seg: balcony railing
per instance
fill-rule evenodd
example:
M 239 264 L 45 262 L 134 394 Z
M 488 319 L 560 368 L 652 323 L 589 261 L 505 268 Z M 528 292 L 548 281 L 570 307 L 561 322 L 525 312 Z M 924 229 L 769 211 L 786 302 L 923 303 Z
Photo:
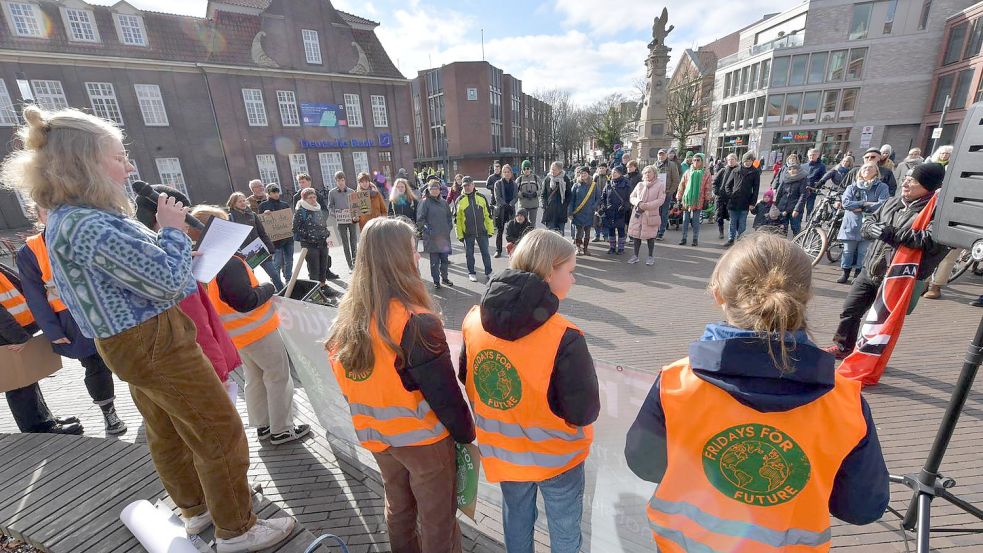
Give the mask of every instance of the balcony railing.
M 767 42 L 755 45 L 751 47 L 722 58 L 718 62 L 718 68 L 726 67 L 743 59 L 774 50 L 788 48 L 793 48 L 803 46 L 804 42 L 804 35 L 801 31 L 796 33 L 787 35 L 780 38 Z

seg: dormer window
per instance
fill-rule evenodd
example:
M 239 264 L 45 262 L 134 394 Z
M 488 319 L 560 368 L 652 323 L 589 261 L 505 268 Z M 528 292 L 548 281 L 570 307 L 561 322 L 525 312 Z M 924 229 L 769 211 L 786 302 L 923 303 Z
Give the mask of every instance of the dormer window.
M 93 12 L 89 10 L 71 7 L 61 7 L 62 15 L 68 37 L 71 41 L 88 42 L 100 42 L 100 39 Z
M 40 8 L 36 4 L 24 2 L 7 1 L 3 3 L 5 14 L 12 32 L 16 35 L 22 37 L 29 37 L 42 38 L 46 36 L 46 27 L 43 16 L 40 11 Z
M 116 24 L 120 42 L 126 45 L 139 46 L 147 46 L 146 32 L 143 19 L 138 15 L 123 14 L 115 13 L 114 17 Z

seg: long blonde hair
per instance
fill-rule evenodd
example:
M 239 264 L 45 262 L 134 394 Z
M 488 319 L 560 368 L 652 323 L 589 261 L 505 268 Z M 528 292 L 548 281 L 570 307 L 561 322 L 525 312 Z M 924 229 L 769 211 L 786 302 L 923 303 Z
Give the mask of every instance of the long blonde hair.
M 557 233 L 543 229 L 534 229 L 523 236 L 510 259 L 509 268 L 533 273 L 546 280 L 556 267 L 560 266 L 576 255 L 576 247 L 570 242 Z
M 399 363 L 405 362 L 405 354 L 400 345 L 388 332 L 387 323 L 390 313 L 390 303 L 395 300 L 408 310 L 416 308 L 436 313 L 436 308 L 420 277 L 415 255 L 415 227 L 400 219 L 376 218 L 369 221 L 360 233 L 358 254 L 349 287 L 339 305 L 338 314 L 324 347 L 348 370 L 357 372 L 366 370 L 374 365 L 375 361 L 369 323 L 374 320 L 376 332 L 386 346 L 395 353 Z M 433 351 L 436 345 L 426 344 Z
M 394 181 L 393 187 L 390 192 L 389 202 L 397 202 L 401 196 L 406 196 L 409 202 L 418 200 L 409 184 L 408 180 L 404 178 L 399 178 Z M 404 192 L 400 193 L 397 188 L 399 184 L 404 184 Z
M 246 200 L 247 198 L 245 194 L 241 192 L 233 192 L 228 199 L 226 205 L 229 211 L 236 209 L 236 205 L 239 199 Z
M 812 261 L 802 249 L 785 238 L 769 233 L 754 233 L 742 239 L 723 255 L 713 271 L 708 288 L 723 301 L 726 321 L 733 326 L 757 332 L 764 339 L 769 340 L 769 353 L 784 374 L 793 371 L 791 348 L 787 345 L 788 333 L 808 330 L 806 317 L 807 305 L 812 296 Z M 777 356 L 771 346 L 772 337 L 780 344 Z
M 0 179 L 5 185 L 19 187 L 39 206 L 51 210 L 61 205 L 85 205 L 112 212 L 133 215 L 133 207 L 120 183 L 113 182 L 102 168 L 102 158 L 116 141 L 123 142 L 123 134 L 113 123 L 75 109 L 66 109 L 50 113 L 34 105 L 27 105 L 22 112 L 26 123 L 18 129 L 16 134 L 21 146 L 6 158 L 0 168 Z

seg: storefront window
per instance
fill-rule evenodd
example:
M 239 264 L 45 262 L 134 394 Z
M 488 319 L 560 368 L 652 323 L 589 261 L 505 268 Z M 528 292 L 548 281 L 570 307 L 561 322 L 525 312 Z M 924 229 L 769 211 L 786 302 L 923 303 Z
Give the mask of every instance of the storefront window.
M 800 85 L 805 83 L 807 67 L 809 58 L 808 53 L 803 55 L 797 55 L 792 57 L 791 65 L 791 69 L 788 81 L 788 85 L 791 86 Z
M 772 66 L 771 83 L 770 87 L 781 87 L 787 85 L 789 66 L 789 57 L 779 57 L 774 59 Z
M 811 84 L 817 84 L 823 82 L 825 74 L 825 68 L 828 55 L 826 52 L 820 52 L 818 53 L 813 53 L 811 56 L 807 83 Z
M 830 122 L 836 121 L 837 104 L 839 97 L 839 90 L 828 90 L 823 93 L 824 97 L 823 98 L 822 109 L 819 121 L 825 123 Z
M 821 93 L 817 91 L 813 92 L 809 92 L 804 94 L 801 113 L 801 124 L 812 124 L 816 122 Z
M 796 94 L 788 94 L 786 97 L 785 109 L 782 121 L 782 125 L 797 125 L 802 97 L 801 93 Z
M 840 50 L 838 51 L 833 51 L 830 56 L 826 80 L 830 82 L 837 82 L 843 80 L 848 50 Z

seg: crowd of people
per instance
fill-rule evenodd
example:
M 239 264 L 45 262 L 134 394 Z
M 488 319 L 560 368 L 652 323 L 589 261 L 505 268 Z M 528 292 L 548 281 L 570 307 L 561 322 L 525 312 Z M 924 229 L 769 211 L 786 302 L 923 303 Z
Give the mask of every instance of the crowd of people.
M 437 176 L 395 179 L 391 188 L 362 172 L 351 190 L 342 171 L 331 190 L 316 189 L 302 173 L 292 203 L 283 201 L 277 183 L 249 182 L 250 195 L 233 192 L 225 207 L 195 206 L 179 191 L 157 184 L 157 202 L 139 196 L 135 211 L 123 187 L 132 168 L 117 126 L 77 110 L 48 111 L 26 106 L 19 149 L 2 163 L 2 181 L 20 187 L 37 205 L 41 231 L 17 254 L 18 275 L 0 266 L 0 344 L 18 352 L 40 328 L 58 353 L 82 360 L 88 393 L 102 409 L 107 434 L 127 431 L 115 413 L 112 373 L 126 384 L 143 419 L 154 464 L 190 535 L 214 523 L 219 552 L 254 551 L 286 539 L 294 519 L 256 520 L 246 480 L 249 457 L 244 425 L 229 397 L 229 372 L 243 366 L 248 424 L 274 446 L 304 437 L 311 428 L 293 423 L 293 382 L 272 296 L 293 278 L 293 242 L 300 242 L 310 279 L 323 286 L 334 277 L 328 239 L 337 232 L 352 275 L 325 345 L 325 356 L 347 401 L 358 440 L 375 457 L 384 481 L 389 539 L 395 553 L 462 551 L 456 508 L 455 444 L 478 443 L 485 479 L 502 489 L 505 547 L 511 553 L 532 552 L 538 495 L 544 500 L 552 551 L 564 553 L 581 550 L 585 470 L 602 401 L 587 338 L 561 311 L 575 281 L 578 258 L 589 256 L 591 243 L 606 241 L 608 256 L 623 255 L 631 238 L 629 264 L 656 264 L 655 245 L 678 223 L 682 245 L 698 246 L 703 217 L 712 205 L 723 252 L 707 284 L 724 322 L 709 324 L 679 361 L 663 369 L 626 437 L 628 467 L 642 480 L 660 483 L 646 510 L 657 546 L 672 551 L 682 544 L 709 551 L 830 545 L 829 515 L 860 525 L 880 519 L 888 504 L 888 477 L 874 422 L 857 382 L 836 373 L 835 358 L 847 355 L 897 248 L 922 250 L 917 279 L 926 282 L 950 252 L 912 222 L 943 182 L 951 148 L 926 161 L 914 150 L 895 166 L 889 148 L 867 150 L 858 168 L 847 155 L 829 170 L 812 149 L 805 164 L 790 154 L 762 194 L 760 160 L 752 153 L 711 162 L 702 155 L 660 149 L 655 163 L 641 167 L 623 151 L 609 163 L 579 166 L 571 179 L 557 161 L 541 179 L 525 161 L 518 172 L 496 163 L 483 194 L 471 176 L 459 175 L 448 186 Z M 814 291 L 811 258 L 787 238 L 813 213 L 819 191 L 834 195 L 843 214 L 843 284 L 854 274 L 833 345 L 822 349 L 809 339 L 806 312 Z M 242 255 L 233 256 L 210 283 L 196 283 L 191 271 L 192 245 L 201 235 L 185 222 L 189 214 L 202 223 L 218 217 L 253 227 L 244 244 L 260 240 L 272 255 L 262 265 L 272 282 L 262 284 Z M 481 254 L 487 290 L 464 319 L 458 368 L 455 372 L 440 312 L 419 271 L 421 252 L 428 255 L 434 290 L 451 285 L 448 267 L 454 236 L 462 243 L 470 281 L 478 281 L 474 246 Z M 36 384 L 5 394 L 18 426 L 24 432 L 82 433 L 78 419 L 54 417 Z M 260 215 L 291 209 L 293 236 L 270 240 Z M 742 472 L 743 452 L 768 446 L 755 473 Z M 492 274 L 491 237 L 496 257 L 509 256 L 508 269 Z

